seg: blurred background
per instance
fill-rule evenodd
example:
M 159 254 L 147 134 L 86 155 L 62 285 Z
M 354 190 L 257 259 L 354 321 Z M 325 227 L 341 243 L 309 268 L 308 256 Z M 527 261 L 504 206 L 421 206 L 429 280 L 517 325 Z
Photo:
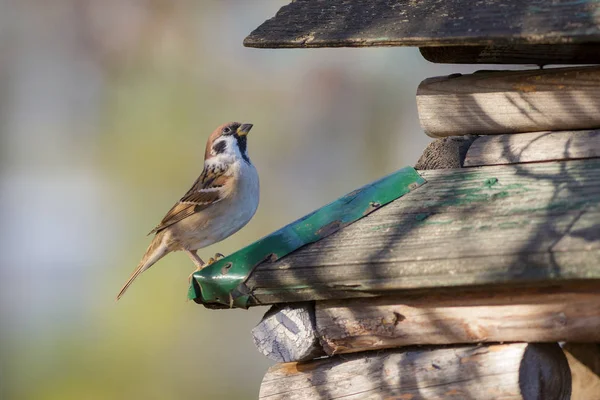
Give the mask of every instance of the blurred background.
M 0 399 L 256 399 L 261 379 L 270 362 L 256 352 L 249 332 L 267 309 L 211 311 L 186 300 L 187 278 L 194 268 L 185 254 L 171 254 L 140 278 L 118 304 L 113 301 L 116 293 L 140 259 L 150 239 L 146 234 L 200 174 L 206 138 L 217 125 L 230 120 L 255 123 L 249 138 L 249 153 L 261 176 L 261 203 L 254 219 L 238 234 L 199 253 L 205 259 L 217 252 L 228 254 L 358 187 L 406 165 L 413 165 L 430 139 L 420 130 L 415 103 L 416 85 L 426 77 L 470 70 L 474 68 L 428 64 L 414 48 L 281 50 L 246 49 L 242 45 L 243 38 L 289 0 L 224 1 L 118 0 L 0 0 L 0 393 Z

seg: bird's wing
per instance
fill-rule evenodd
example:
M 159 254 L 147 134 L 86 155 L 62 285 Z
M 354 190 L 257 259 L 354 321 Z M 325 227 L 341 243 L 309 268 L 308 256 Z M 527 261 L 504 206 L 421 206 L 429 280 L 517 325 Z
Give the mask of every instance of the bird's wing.
M 222 200 L 226 197 L 228 192 L 227 188 L 233 176 L 227 174 L 228 165 L 206 165 L 200 177 L 196 180 L 191 188 L 169 211 L 162 220 L 149 234 L 156 233 L 200 211 L 205 209 Z

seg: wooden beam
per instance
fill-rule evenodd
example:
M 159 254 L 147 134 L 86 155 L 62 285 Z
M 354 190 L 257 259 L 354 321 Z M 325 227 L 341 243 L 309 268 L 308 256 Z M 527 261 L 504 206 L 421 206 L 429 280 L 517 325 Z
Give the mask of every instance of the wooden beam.
M 422 297 L 381 297 L 373 299 L 356 299 L 316 302 L 316 324 L 317 334 L 327 354 L 339 354 L 420 344 L 447 344 L 493 342 L 555 342 L 562 341 L 585 342 L 600 342 L 600 286 L 586 288 L 557 288 L 468 292 L 460 295 L 434 292 Z
M 472 46 L 455 46 L 421 47 L 420 52 L 426 60 L 436 63 L 475 64 L 532 64 L 536 65 L 561 64 L 600 64 L 600 43 L 585 43 L 577 44 L 563 43 L 561 44 L 519 44 Z
M 485 135 L 524 132 L 594 129 L 600 128 L 600 67 L 578 67 L 520 71 L 483 71 L 468 75 L 458 74 L 427 79 L 420 84 L 417 93 L 417 103 L 420 121 L 427 134 L 433 137 L 442 137 L 469 134 Z
M 420 46 L 458 45 L 462 46 L 517 43 L 538 44 L 569 43 L 598 43 L 600 39 L 600 27 L 597 22 L 600 6 L 596 0 L 576 1 L 514 0 L 473 2 L 469 0 L 438 1 L 434 0 L 407 1 L 403 0 L 381 0 L 359 1 L 333 0 L 324 1 L 306 0 L 297 0 L 279 10 L 275 16 L 261 25 L 244 40 L 244 46 L 267 48 L 302 47 Z
M 288 400 L 335 399 L 341 398 L 348 399 L 448 399 L 453 398 L 486 400 L 507 399 L 538 400 L 565 400 L 571 398 L 571 375 L 565 355 L 557 344 L 530 344 L 517 343 L 508 345 L 471 346 L 409 350 L 395 350 L 339 356 L 305 363 L 294 363 L 278 364 L 270 368 L 264 377 L 258 398 L 266 400 L 284 399 Z
M 378 296 L 413 290 L 429 293 L 431 289 L 447 289 L 459 294 L 467 287 L 476 288 L 559 285 L 575 281 L 600 282 L 600 158 L 564 162 L 523 164 L 447 170 L 420 171 L 428 183 L 360 220 L 317 242 L 303 247 L 278 260 L 265 262 L 257 266 L 245 283 L 251 305 L 299 301 Z
M 472 144 L 466 153 L 463 165 L 466 167 L 523 163 L 532 162 L 561 161 L 600 157 L 600 130 L 584 130 L 580 131 L 547 132 L 537 132 L 518 134 L 480 136 Z
M 305 361 L 325 355 L 316 334 L 314 303 L 298 303 L 287 305 L 275 305 L 267 312 L 261 321 L 252 331 L 254 342 L 259 351 L 268 358 L 277 362 Z

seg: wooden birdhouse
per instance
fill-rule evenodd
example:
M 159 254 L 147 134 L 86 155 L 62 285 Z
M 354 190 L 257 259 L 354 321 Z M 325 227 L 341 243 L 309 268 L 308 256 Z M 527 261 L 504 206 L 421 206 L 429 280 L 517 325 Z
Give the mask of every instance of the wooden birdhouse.
M 600 1 L 442 0 L 295 0 L 251 33 L 244 42 L 245 46 L 275 48 L 417 46 L 427 60 L 440 63 L 533 64 L 529 70 L 484 71 L 430 78 L 419 84 L 416 100 L 424 133 L 437 139 L 427 147 L 415 168 L 408 167 L 355 191 L 195 274 L 189 297 L 211 309 L 273 305 L 252 333 L 259 351 L 277 362 L 265 375 L 260 392 L 260 399 L 570 399 L 585 400 L 600 399 L 600 170 L 600 66 L 541 68 L 546 64 L 565 65 L 600 64 Z

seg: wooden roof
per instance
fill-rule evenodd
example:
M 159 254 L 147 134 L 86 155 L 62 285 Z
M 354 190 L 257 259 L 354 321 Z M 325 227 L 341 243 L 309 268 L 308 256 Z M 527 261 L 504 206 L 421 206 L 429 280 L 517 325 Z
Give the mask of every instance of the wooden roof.
M 222 264 L 214 264 L 196 274 L 192 298 L 199 302 L 241 307 L 272 303 L 388 295 L 403 291 L 499 287 L 512 287 L 522 285 L 559 285 L 575 281 L 600 280 L 600 159 L 508 165 L 445 170 L 420 171 L 427 183 L 369 215 L 318 241 L 305 245 L 278 259 L 251 264 L 248 276 L 241 276 L 227 296 L 211 297 L 210 285 L 224 281 L 227 273 Z
M 417 46 L 421 47 L 451 45 L 467 46 L 497 44 L 600 43 L 600 2 L 593 0 L 574 1 L 570 0 L 484 0 L 480 1 L 462 0 L 297 0 L 281 8 L 277 14 L 257 28 L 244 41 L 245 46 L 266 48 L 331 47 L 393 46 Z

